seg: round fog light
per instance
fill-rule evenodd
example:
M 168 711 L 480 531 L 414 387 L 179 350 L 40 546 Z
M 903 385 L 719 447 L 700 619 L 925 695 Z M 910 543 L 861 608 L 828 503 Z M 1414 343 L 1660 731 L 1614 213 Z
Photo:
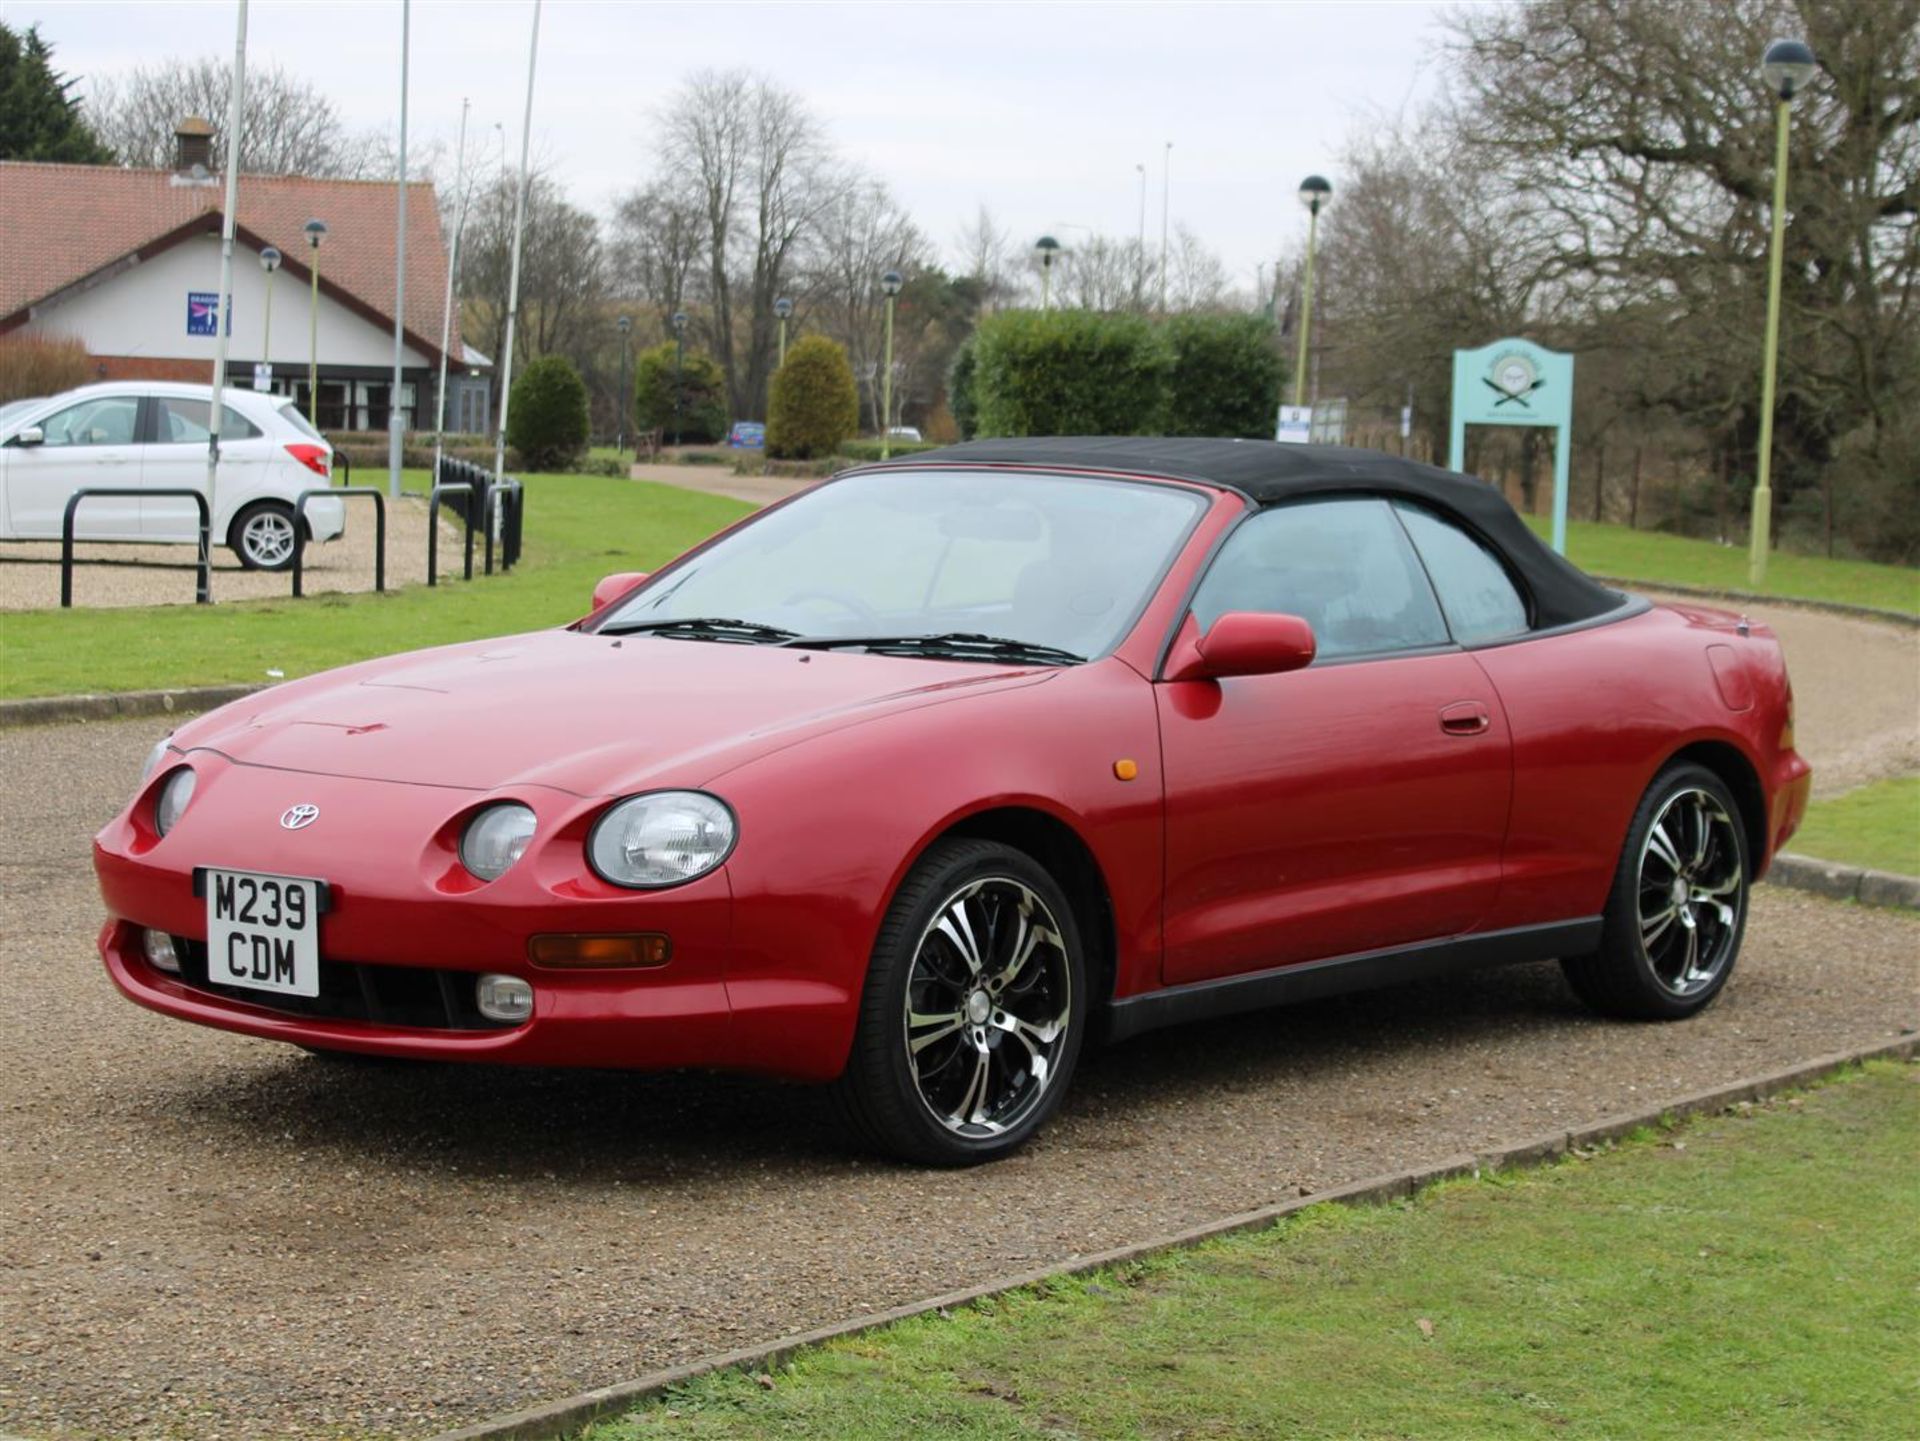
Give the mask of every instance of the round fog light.
M 144 952 L 149 963 L 159 970 L 176 975 L 180 973 L 180 966 L 171 935 L 161 930 L 145 929 L 144 934 Z
M 489 1020 L 506 1023 L 518 1023 L 530 1018 L 533 1011 L 533 991 L 531 985 L 521 978 L 498 974 L 486 974 L 479 978 L 476 988 L 476 1007 Z

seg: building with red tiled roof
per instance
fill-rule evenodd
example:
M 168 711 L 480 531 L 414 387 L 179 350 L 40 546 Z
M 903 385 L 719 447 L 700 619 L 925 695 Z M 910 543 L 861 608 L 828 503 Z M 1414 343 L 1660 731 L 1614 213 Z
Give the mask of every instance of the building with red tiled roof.
M 0 161 L 0 337 L 14 331 L 73 336 L 84 342 L 100 377 L 207 381 L 214 357 L 224 183 L 205 169 L 203 133 L 182 123 L 182 165 L 177 171 Z M 309 410 L 308 361 L 318 357 L 318 421 L 325 429 L 382 430 L 387 426 L 392 373 L 397 187 L 391 182 L 241 175 L 238 186 L 228 365 L 235 384 L 247 384 L 261 362 L 272 368 L 258 377 Z M 401 408 L 409 428 L 431 427 L 449 257 L 432 184 L 409 185 Z M 463 346 L 456 305 L 449 340 L 447 428 L 482 432 L 488 428 L 488 359 Z M 316 256 L 305 227 L 315 218 L 327 226 Z M 283 256 L 277 273 L 266 272 L 259 257 L 270 246 Z

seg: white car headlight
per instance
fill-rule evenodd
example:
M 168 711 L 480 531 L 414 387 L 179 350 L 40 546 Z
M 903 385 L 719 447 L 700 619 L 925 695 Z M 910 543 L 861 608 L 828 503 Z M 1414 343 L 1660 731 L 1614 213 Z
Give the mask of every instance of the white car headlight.
M 193 796 L 197 781 L 196 773 L 189 767 L 183 766 L 171 774 L 163 783 L 154 801 L 154 825 L 157 835 L 164 837 L 174 828 Z
M 488 881 L 495 880 L 521 858 L 535 834 L 536 818 L 531 808 L 517 803 L 502 803 L 487 807 L 476 814 L 468 824 L 462 836 L 459 851 L 462 864 L 476 877 Z
M 683 883 L 709 872 L 726 859 L 736 839 L 736 824 L 731 810 L 717 798 L 701 792 L 667 791 L 633 796 L 614 805 L 597 822 L 588 840 L 588 858 L 595 872 L 610 883 L 631 888 L 659 888 Z

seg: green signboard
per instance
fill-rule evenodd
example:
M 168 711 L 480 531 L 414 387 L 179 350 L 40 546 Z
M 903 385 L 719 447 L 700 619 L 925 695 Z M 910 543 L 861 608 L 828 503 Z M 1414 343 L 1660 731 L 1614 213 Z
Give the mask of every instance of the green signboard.
M 1564 554 L 1570 471 L 1570 452 L 1574 359 L 1570 354 L 1549 351 L 1523 338 L 1506 338 L 1474 350 L 1454 351 L 1449 469 L 1463 471 L 1467 425 L 1538 426 L 1555 428 L 1552 543 L 1555 550 Z

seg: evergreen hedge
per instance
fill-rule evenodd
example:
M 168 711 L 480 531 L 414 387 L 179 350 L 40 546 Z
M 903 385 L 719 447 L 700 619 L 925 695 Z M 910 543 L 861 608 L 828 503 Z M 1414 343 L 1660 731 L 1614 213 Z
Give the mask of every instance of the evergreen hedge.
M 725 373 L 716 361 L 702 352 L 685 351 L 680 363 L 680 409 L 677 429 L 682 442 L 690 444 L 712 443 L 725 439 L 730 428 Z M 659 430 L 665 439 L 672 440 L 676 429 L 674 397 L 676 364 L 674 343 L 670 341 L 638 353 L 635 368 L 635 418 L 638 431 Z
M 977 407 L 975 387 L 976 361 L 974 337 L 970 335 L 956 349 L 949 366 L 947 381 L 947 404 L 961 441 L 973 440 L 977 432 Z
M 774 458 L 811 459 L 832 455 L 855 432 L 858 422 L 858 397 L 846 350 L 828 337 L 810 334 L 789 347 L 785 364 L 775 371 L 770 384 L 766 454 Z
M 1272 326 L 1264 317 L 1240 315 L 1182 315 L 1169 320 L 1164 330 L 1174 355 L 1166 430 L 1168 435 L 1258 438 L 1273 438 L 1284 372 Z
M 587 389 L 576 368 L 563 356 L 542 356 L 531 362 L 513 382 L 508 412 L 507 443 L 522 457 L 526 468 L 536 471 L 564 471 L 587 449 L 590 423 Z
M 973 392 L 979 436 L 985 437 L 1044 435 L 1136 435 L 1164 433 L 1174 353 L 1162 335 L 1142 316 L 1073 310 L 1047 312 L 1003 311 L 988 318 L 976 331 Z

